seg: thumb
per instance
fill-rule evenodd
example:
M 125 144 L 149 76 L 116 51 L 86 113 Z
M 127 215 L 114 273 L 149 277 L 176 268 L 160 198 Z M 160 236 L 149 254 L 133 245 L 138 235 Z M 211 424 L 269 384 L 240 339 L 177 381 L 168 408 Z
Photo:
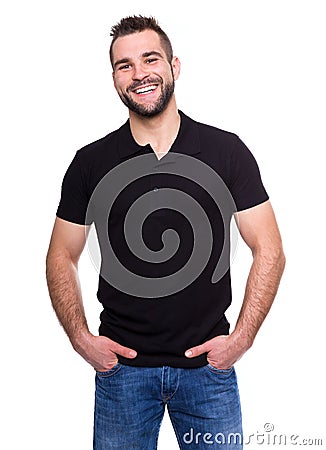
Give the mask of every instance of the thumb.
M 185 352 L 185 356 L 189 358 L 192 358 L 198 356 L 207 352 L 206 343 L 204 343 L 190 349 L 189 349 Z

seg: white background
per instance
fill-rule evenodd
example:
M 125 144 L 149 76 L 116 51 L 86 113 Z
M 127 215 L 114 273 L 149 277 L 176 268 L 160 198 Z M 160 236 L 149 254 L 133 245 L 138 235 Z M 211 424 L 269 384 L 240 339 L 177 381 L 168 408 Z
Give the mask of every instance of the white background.
M 155 15 L 166 31 L 182 64 L 182 72 L 176 86 L 178 107 L 195 119 L 237 133 L 254 153 L 277 216 L 287 258 L 287 266 L 276 301 L 252 348 L 236 366 L 243 407 L 244 428 L 246 436 L 262 432 L 265 423 L 273 423 L 275 434 L 299 434 L 301 438 L 323 438 L 326 444 L 324 416 L 325 392 L 325 305 L 324 171 L 323 154 L 325 150 L 325 49 L 326 33 L 323 1 L 203 1 L 194 3 L 170 1 L 158 2 L 121 2 L 72 0 L 49 2 L 32 0 L 8 2 L 1 12 L 1 163 L 2 227 L 1 338 L 1 420 L 0 447 L 6 450 L 26 448 L 36 450 L 72 449 L 87 450 L 92 448 L 94 372 L 72 349 L 51 308 L 45 280 L 45 258 L 59 197 L 62 177 L 76 150 L 115 129 L 127 119 L 127 112 L 113 89 L 109 59 L 110 27 L 127 14 Z M 86 252 L 82 257 L 80 268 L 85 305 L 91 330 L 96 334 L 100 307 L 96 299 L 97 275 Z M 227 316 L 233 326 L 241 304 L 244 286 L 251 261 L 249 251 L 241 243 L 232 267 L 234 302 Z M 171 426 L 166 415 L 158 442 L 160 450 L 178 448 Z M 268 448 L 252 444 L 248 448 Z

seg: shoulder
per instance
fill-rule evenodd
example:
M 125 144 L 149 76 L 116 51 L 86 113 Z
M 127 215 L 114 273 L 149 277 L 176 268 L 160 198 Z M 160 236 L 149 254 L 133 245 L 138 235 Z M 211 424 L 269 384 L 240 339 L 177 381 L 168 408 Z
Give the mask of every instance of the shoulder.
M 213 163 L 215 161 L 217 165 L 228 164 L 239 151 L 242 148 L 243 144 L 238 135 L 232 131 L 225 130 L 217 126 L 205 123 L 192 119 L 190 119 L 192 126 L 196 128 L 201 150 L 206 155 L 207 159 Z
M 106 153 L 115 146 L 116 142 L 117 129 L 104 136 L 84 146 L 77 151 L 76 155 L 81 162 L 88 162 L 95 159 L 100 156 L 104 153 Z
M 80 148 L 75 154 L 75 161 L 84 175 L 90 180 L 92 179 L 97 180 L 101 178 L 104 174 L 116 166 L 119 162 L 119 156 L 117 151 L 118 143 L 118 133 L 120 129 L 113 131 L 102 137 Z
M 198 139 L 201 151 L 203 155 L 202 157 L 215 166 L 220 168 L 224 167 L 226 171 L 227 169 L 232 163 L 233 158 L 241 151 L 244 145 L 239 136 L 235 133 L 210 124 L 205 123 L 189 118 L 190 125 L 197 130 Z
M 228 144 L 232 145 L 237 142 L 239 138 L 238 135 L 233 132 L 223 129 L 213 125 L 208 124 L 192 119 L 190 119 L 195 126 L 197 127 L 200 137 L 204 139 L 208 139 L 214 143 L 221 143 Z
M 220 154 L 229 159 L 232 161 L 255 158 L 254 157 L 251 151 L 243 141 L 236 133 L 219 128 L 218 127 L 195 121 L 194 122 L 198 127 L 200 139 L 206 148 L 212 150 L 212 148 Z

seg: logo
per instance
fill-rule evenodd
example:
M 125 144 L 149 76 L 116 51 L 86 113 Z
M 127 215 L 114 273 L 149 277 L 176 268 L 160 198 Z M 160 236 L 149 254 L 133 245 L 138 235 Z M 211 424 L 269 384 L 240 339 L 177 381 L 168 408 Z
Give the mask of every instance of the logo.
M 154 153 L 142 155 L 123 162 L 106 174 L 97 185 L 91 197 L 86 214 L 86 223 L 94 223 L 96 233 L 89 233 L 88 247 L 91 258 L 100 275 L 110 284 L 117 289 L 132 296 L 147 298 L 163 297 L 176 293 L 188 286 L 199 277 L 209 261 L 213 246 L 213 230 L 208 214 L 196 199 L 182 190 L 165 188 L 156 189 L 146 192 L 131 204 L 124 219 L 124 238 L 131 252 L 141 260 L 154 264 L 168 261 L 178 250 L 181 238 L 173 228 L 167 228 L 161 235 L 163 246 L 159 251 L 154 251 L 147 247 L 143 239 L 142 230 L 145 220 L 156 210 L 166 208 L 176 211 L 184 216 L 190 224 L 193 235 L 193 247 L 189 258 L 181 269 L 167 276 L 157 277 L 142 276 L 129 270 L 119 259 L 113 250 L 108 228 L 110 212 L 120 193 L 132 183 L 136 183 L 143 177 L 155 174 L 168 174 L 190 180 L 195 183 L 211 197 L 218 208 L 222 218 L 224 230 L 223 246 L 211 278 L 211 283 L 217 283 L 226 273 L 230 266 L 230 254 L 235 252 L 238 233 L 232 218 L 236 208 L 233 198 L 221 177 L 209 166 L 196 158 L 183 154 L 170 152 L 159 161 Z

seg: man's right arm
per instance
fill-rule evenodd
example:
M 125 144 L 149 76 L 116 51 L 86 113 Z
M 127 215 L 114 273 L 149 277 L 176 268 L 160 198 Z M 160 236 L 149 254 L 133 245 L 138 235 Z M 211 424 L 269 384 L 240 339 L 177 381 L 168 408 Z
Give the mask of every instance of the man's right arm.
M 136 352 L 129 348 L 124 347 L 108 338 L 91 334 L 88 327 L 83 305 L 82 296 L 78 274 L 78 262 L 86 242 L 89 227 L 72 223 L 56 217 L 46 260 L 46 275 L 51 301 L 59 321 L 67 334 L 74 349 L 98 371 L 106 371 L 113 367 L 118 360 L 117 354 L 130 358 L 136 357 Z

